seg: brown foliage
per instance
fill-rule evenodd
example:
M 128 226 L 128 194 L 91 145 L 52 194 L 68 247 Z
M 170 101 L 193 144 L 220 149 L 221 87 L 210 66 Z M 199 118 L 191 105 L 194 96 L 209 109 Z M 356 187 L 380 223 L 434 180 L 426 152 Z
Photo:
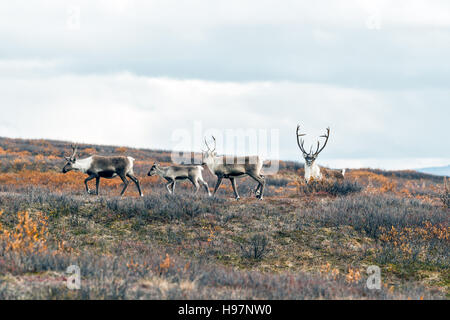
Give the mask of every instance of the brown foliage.
M 11 187 L 36 187 L 36 186 L 48 188 L 52 190 L 63 190 L 65 191 L 84 190 L 84 179 L 86 179 L 87 175 L 82 173 L 73 171 L 65 174 L 57 172 L 44 172 L 29 170 L 22 170 L 22 171 L 7 173 L 0 173 L 0 185 L 7 185 Z M 103 188 L 118 191 L 122 188 L 122 181 L 118 178 L 113 179 L 101 179 L 101 188 Z M 159 184 L 158 177 L 146 177 L 141 179 L 141 184 L 145 186 Z
M 0 222 L 0 241 L 5 242 L 7 251 L 11 251 L 25 253 L 40 251 L 45 251 L 47 248 L 48 224 L 48 217 L 39 211 L 34 219 L 32 219 L 29 212 L 18 212 L 17 215 L 18 219 L 18 223 L 13 230 L 6 230 Z M 1 210 L 0 215 L 1 216 L 3 212 Z
M 442 202 L 444 207 L 446 208 L 450 208 L 450 192 L 447 180 L 447 178 L 444 178 L 444 189 L 441 195 L 440 196 Z

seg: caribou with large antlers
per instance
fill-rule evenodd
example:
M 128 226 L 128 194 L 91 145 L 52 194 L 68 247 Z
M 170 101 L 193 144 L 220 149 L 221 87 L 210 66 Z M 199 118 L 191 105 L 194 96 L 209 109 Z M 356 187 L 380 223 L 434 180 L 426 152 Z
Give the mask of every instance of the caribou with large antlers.
M 263 162 L 259 156 L 231 157 L 221 156 L 217 156 L 216 149 L 216 140 L 213 135 L 214 149 L 211 150 L 205 138 L 205 143 L 208 150 L 203 152 L 203 164 L 206 164 L 210 171 L 217 176 L 218 179 L 214 191 L 214 195 L 215 195 L 223 179 L 224 178 L 229 179 L 232 185 L 236 200 L 240 199 L 237 189 L 236 180 L 234 179 L 249 176 L 259 183 L 255 191 L 256 197 L 262 200 L 265 186 L 265 181 L 264 176 L 261 175 L 261 170 L 263 166 Z
M 128 186 L 129 182 L 127 178 L 130 178 L 136 185 L 140 195 L 143 196 L 139 181 L 134 174 L 133 170 L 134 158 L 125 156 L 99 156 L 95 155 L 84 159 L 78 159 L 76 158 L 78 147 L 77 145 L 72 145 L 73 154 L 69 157 L 65 157 L 67 163 L 62 170 L 63 174 L 70 171 L 75 170 L 88 174 L 88 178 L 84 181 L 87 193 L 98 195 L 99 191 L 100 178 L 112 179 L 118 176 L 122 179 L 124 186 L 121 195 L 122 197 Z M 89 190 L 88 182 L 96 178 L 96 192 Z
M 311 146 L 310 151 L 306 153 L 304 146 L 304 140 L 299 138 L 307 134 L 300 134 L 300 125 L 298 125 L 296 130 L 297 142 L 298 146 L 303 153 L 303 157 L 305 161 L 305 179 L 308 183 L 311 179 L 316 180 L 321 180 L 323 177 L 319 166 L 317 165 L 316 160 L 319 154 L 323 151 L 327 144 L 330 134 L 330 128 L 326 128 L 327 133 L 319 137 L 325 138 L 325 142 L 321 148 L 320 141 L 317 141 L 317 149 L 313 152 L 313 146 Z M 333 171 L 334 176 L 339 179 L 344 178 L 345 168 L 343 171 L 338 173 Z

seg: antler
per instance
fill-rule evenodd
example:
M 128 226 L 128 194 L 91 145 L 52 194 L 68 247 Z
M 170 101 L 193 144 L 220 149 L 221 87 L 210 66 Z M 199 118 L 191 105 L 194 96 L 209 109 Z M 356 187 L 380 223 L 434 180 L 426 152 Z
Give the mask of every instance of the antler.
M 206 138 L 204 138 L 204 141 L 206 146 L 209 152 L 211 150 L 207 142 Z
M 301 151 L 305 154 L 307 153 L 304 149 L 304 141 L 303 139 L 299 139 L 299 137 L 304 136 L 307 134 L 302 134 L 298 133 L 300 132 L 300 125 L 298 125 L 297 128 L 296 132 L 297 138 L 297 143 Z
M 217 144 L 216 139 L 213 135 L 212 138 L 214 142 L 214 147 L 213 151 L 215 151 L 217 146 Z
M 325 130 L 327 130 L 327 133 L 325 135 L 319 136 L 325 138 L 326 138 L 325 142 L 323 146 L 320 148 L 320 142 L 319 140 L 317 143 L 317 149 L 315 153 L 314 154 L 315 156 L 319 156 L 317 155 L 324 149 L 327 144 L 329 137 L 330 133 L 330 129 L 329 127 Z M 319 151 L 319 147 L 320 149 Z
M 71 155 L 70 159 L 75 159 L 76 153 L 77 155 L 78 145 L 76 144 L 72 144 L 71 147 L 73 151 L 72 156 Z
M 312 149 L 312 145 L 309 153 L 305 151 L 304 146 L 304 140 L 299 138 L 302 136 L 304 136 L 307 134 L 300 134 L 300 125 L 298 125 L 297 128 L 296 132 L 297 138 L 297 143 L 300 149 L 304 154 L 307 154 L 314 155 L 316 158 L 320 152 L 324 149 L 327 144 L 329 137 L 330 133 L 330 129 L 328 126 L 327 131 L 328 132 L 324 135 L 320 136 L 321 137 L 326 138 L 324 145 L 321 148 L 320 145 L 320 141 L 317 142 L 317 148 L 315 152 L 313 153 Z
M 214 149 L 211 150 L 211 149 L 208 144 L 206 139 L 205 137 L 205 142 L 206 146 L 208 149 L 208 151 L 213 152 L 216 150 L 216 140 L 214 136 L 212 136 L 212 138 L 214 142 Z

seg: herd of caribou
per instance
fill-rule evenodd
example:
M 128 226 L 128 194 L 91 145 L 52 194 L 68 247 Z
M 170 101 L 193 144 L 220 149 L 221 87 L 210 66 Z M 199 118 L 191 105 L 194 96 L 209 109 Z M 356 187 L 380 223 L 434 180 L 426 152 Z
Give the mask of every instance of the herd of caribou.
M 155 162 L 148 173 L 148 176 L 159 176 L 167 180 L 167 189 L 169 193 L 174 194 L 177 180 L 188 180 L 194 185 L 196 193 L 202 185 L 210 197 L 211 195 L 207 182 L 202 178 L 203 165 L 207 166 L 212 173 L 217 176 L 217 180 L 213 195 L 215 195 L 224 178 L 229 179 L 233 188 L 236 200 L 240 198 L 238 193 L 235 179 L 248 176 L 254 179 L 258 184 L 255 193 L 257 198 L 262 200 L 265 186 L 265 179 L 261 172 L 263 165 L 262 159 L 258 156 L 232 157 L 218 156 L 216 152 L 216 140 L 213 136 L 214 148 L 210 148 L 205 138 L 207 150 L 202 153 L 202 165 L 176 165 L 164 167 Z M 129 184 L 128 178 L 135 183 L 140 195 L 144 196 L 138 179 L 133 172 L 134 158 L 127 156 L 100 156 L 96 155 L 81 159 L 77 159 L 77 145 L 72 145 L 73 151 L 71 157 L 66 157 L 67 163 L 62 170 L 63 174 L 73 170 L 80 171 L 88 175 L 84 182 L 88 194 L 99 194 L 100 178 L 112 179 L 118 176 L 122 179 L 124 186 L 120 195 L 124 194 Z M 304 140 L 299 138 L 306 135 L 300 133 L 300 126 L 297 126 L 296 134 L 298 146 L 302 152 L 305 163 L 305 179 L 308 184 L 312 180 L 321 180 L 322 176 L 320 168 L 316 163 L 317 158 L 327 144 L 330 134 L 330 130 L 328 127 L 326 134 L 321 136 L 325 141 L 322 148 L 318 140 L 316 152 L 311 145 L 310 151 L 306 152 L 304 148 Z M 333 172 L 334 178 L 344 179 L 345 170 Z M 87 183 L 96 178 L 96 191 L 90 190 Z

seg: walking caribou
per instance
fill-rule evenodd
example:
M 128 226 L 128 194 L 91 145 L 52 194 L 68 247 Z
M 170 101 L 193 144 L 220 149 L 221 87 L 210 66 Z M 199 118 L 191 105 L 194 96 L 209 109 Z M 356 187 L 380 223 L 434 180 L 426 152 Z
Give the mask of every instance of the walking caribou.
M 317 141 L 317 148 L 314 153 L 311 145 L 310 152 L 306 152 L 304 148 L 304 140 L 299 138 L 307 134 L 300 134 L 300 125 L 298 125 L 296 130 L 297 142 L 298 146 L 303 153 L 303 157 L 305 161 L 305 172 L 304 176 L 307 183 L 308 183 L 312 180 L 321 180 L 323 177 L 320 167 L 317 165 L 316 161 L 318 156 L 323 150 L 327 144 L 330 134 L 330 128 L 327 128 L 327 133 L 319 137 L 325 138 L 325 141 L 322 147 L 320 147 L 320 141 Z M 345 173 L 345 169 L 341 171 L 331 170 L 327 170 L 327 175 L 332 176 L 338 179 L 343 179 Z
M 141 197 L 143 196 L 139 181 L 134 174 L 133 167 L 135 159 L 131 157 L 123 156 L 99 156 L 95 155 L 84 159 L 77 159 L 76 157 L 78 146 L 76 145 L 72 145 L 73 154 L 69 157 L 65 157 L 67 163 L 62 170 L 63 174 L 73 170 L 79 171 L 90 175 L 84 181 L 87 193 L 98 195 L 99 193 L 100 178 L 112 179 L 118 176 L 122 179 L 124 186 L 120 195 L 122 196 L 125 192 L 128 186 L 129 182 L 127 178 L 130 178 L 136 185 Z M 96 178 L 96 192 L 90 190 L 87 183 Z
M 195 189 L 196 194 L 202 184 L 209 196 L 211 196 L 208 185 L 204 180 L 202 176 L 203 167 L 199 165 L 177 165 L 173 166 L 165 167 L 160 166 L 158 162 L 154 162 L 154 163 L 149 172 L 148 171 L 148 176 L 152 176 L 157 175 L 167 180 L 166 187 L 170 194 L 174 194 L 176 182 L 179 180 L 184 180 L 188 179 L 194 185 Z
M 249 176 L 259 183 L 255 191 L 256 197 L 262 201 L 265 185 L 265 178 L 261 174 L 261 170 L 263 166 L 263 160 L 258 156 L 233 157 L 217 156 L 216 149 L 216 140 L 214 136 L 212 136 L 214 143 L 214 149 L 211 149 L 205 138 L 205 143 L 208 150 L 203 152 L 203 164 L 206 164 L 210 171 L 217 176 L 218 179 L 214 191 L 213 195 L 215 195 L 224 177 L 225 178 L 229 179 L 232 185 L 236 200 L 240 199 L 237 189 L 236 180 L 234 179 L 242 177 Z

